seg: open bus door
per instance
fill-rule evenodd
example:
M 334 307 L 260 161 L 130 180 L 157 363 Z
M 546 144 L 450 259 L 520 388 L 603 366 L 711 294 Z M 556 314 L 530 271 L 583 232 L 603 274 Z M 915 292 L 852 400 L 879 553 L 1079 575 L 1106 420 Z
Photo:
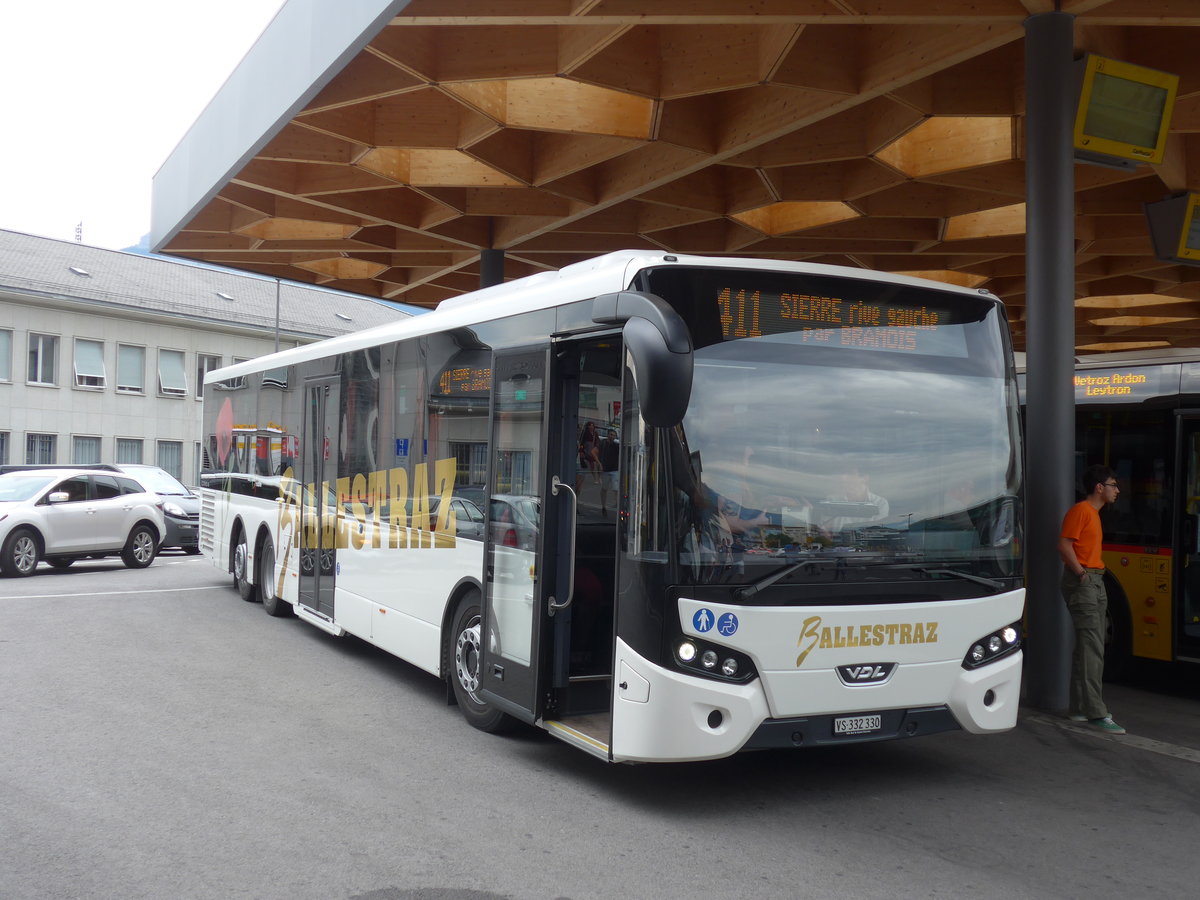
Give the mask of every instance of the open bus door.
M 548 604 L 553 596 L 554 544 L 543 539 L 557 524 L 557 504 L 548 503 L 545 488 L 548 467 L 547 402 L 548 349 L 497 353 L 493 363 L 492 402 L 485 579 L 480 641 L 479 694 L 495 707 L 524 721 L 534 722 L 542 715 L 545 662 L 549 651 Z
M 479 648 L 478 691 L 495 708 L 528 722 L 539 722 L 562 739 L 604 759 L 611 759 L 616 586 L 619 582 L 617 532 L 626 501 L 620 465 L 608 481 L 582 457 L 580 434 L 590 420 L 599 436 L 620 426 L 627 351 L 640 380 L 640 415 L 650 427 L 671 427 L 681 422 L 691 391 L 692 345 L 686 325 L 669 306 L 654 296 L 627 291 L 596 297 L 591 320 L 621 330 L 542 348 L 498 352 L 493 361 L 488 524 L 482 622 L 471 641 Z M 532 509 L 533 529 L 518 513 Z
M 580 464 L 579 433 L 583 422 L 600 423 L 596 433 L 603 437 L 620 414 L 621 339 L 617 334 L 608 339 L 556 344 L 552 355 L 543 350 L 497 353 L 493 366 L 492 460 L 489 469 L 488 531 L 479 690 L 488 702 L 519 719 L 541 723 L 559 737 L 605 759 L 609 754 L 616 531 L 621 493 L 612 487 L 619 474 Z

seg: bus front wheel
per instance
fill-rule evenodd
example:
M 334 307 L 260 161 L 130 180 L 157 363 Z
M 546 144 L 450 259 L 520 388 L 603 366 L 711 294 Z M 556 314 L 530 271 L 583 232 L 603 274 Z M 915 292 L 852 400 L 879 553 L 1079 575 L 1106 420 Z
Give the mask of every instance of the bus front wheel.
M 446 656 L 449 668 L 449 676 L 457 703 L 468 723 L 484 732 L 497 733 L 508 730 L 515 723 L 509 716 L 480 699 L 478 695 L 483 644 L 482 631 L 481 598 L 478 591 L 470 591 L 459 600 L 446 639 Z

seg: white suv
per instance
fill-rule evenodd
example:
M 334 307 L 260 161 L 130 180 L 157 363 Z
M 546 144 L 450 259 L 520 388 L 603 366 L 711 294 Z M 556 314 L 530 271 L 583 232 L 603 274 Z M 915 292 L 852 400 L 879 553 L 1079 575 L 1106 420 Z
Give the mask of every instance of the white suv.
M 60 569 L 80 558 L 119 554 L 127 567 L 144 568 L 153 562 L 165 531 L 162 501 L 130 476 L 115 471 L 46 468 L 0 473 L 0 571 L 9 576 L 30 576 L 41 559 Z

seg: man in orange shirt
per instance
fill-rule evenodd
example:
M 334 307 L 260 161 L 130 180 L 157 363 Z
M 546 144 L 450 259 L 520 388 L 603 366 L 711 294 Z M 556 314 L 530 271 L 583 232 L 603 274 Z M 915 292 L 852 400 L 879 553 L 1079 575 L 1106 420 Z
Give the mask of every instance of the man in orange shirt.
M 1059 552 L 1064 564 L 1061 588 L 1074 624 L 1075 638 L 1070 685 L 1070 718 L 1111 734 L 1123 734 L 1127 731 L 1112 720 L 1102 698 L 1102 685 L 1107 598 L 1103 579 L 1105 570 L 1102 558 L 1102 529 L 1099 510 L 1117 500 L 1119 488 L 1114 472 L 1106 466 L 1092 465 L 1085 471 L 1082 484 L 1088 496 L 1068 510 L 1060 531 Z

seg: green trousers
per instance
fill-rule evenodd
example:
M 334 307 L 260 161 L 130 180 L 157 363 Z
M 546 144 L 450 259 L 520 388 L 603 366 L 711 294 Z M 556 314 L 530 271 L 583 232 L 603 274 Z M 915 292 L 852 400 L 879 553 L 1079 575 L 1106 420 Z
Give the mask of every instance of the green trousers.
M 1065 567 L 1060 587 L 1073 621 L 1075 637 L 1069 692 L 1070 713 L 1083 715 L 1089 719 L 1103 718 L 1109 715 L 1102 697 L 1107 598 L 1103 580 L 1104 569 L 1085 569 L 1082 579 Z

